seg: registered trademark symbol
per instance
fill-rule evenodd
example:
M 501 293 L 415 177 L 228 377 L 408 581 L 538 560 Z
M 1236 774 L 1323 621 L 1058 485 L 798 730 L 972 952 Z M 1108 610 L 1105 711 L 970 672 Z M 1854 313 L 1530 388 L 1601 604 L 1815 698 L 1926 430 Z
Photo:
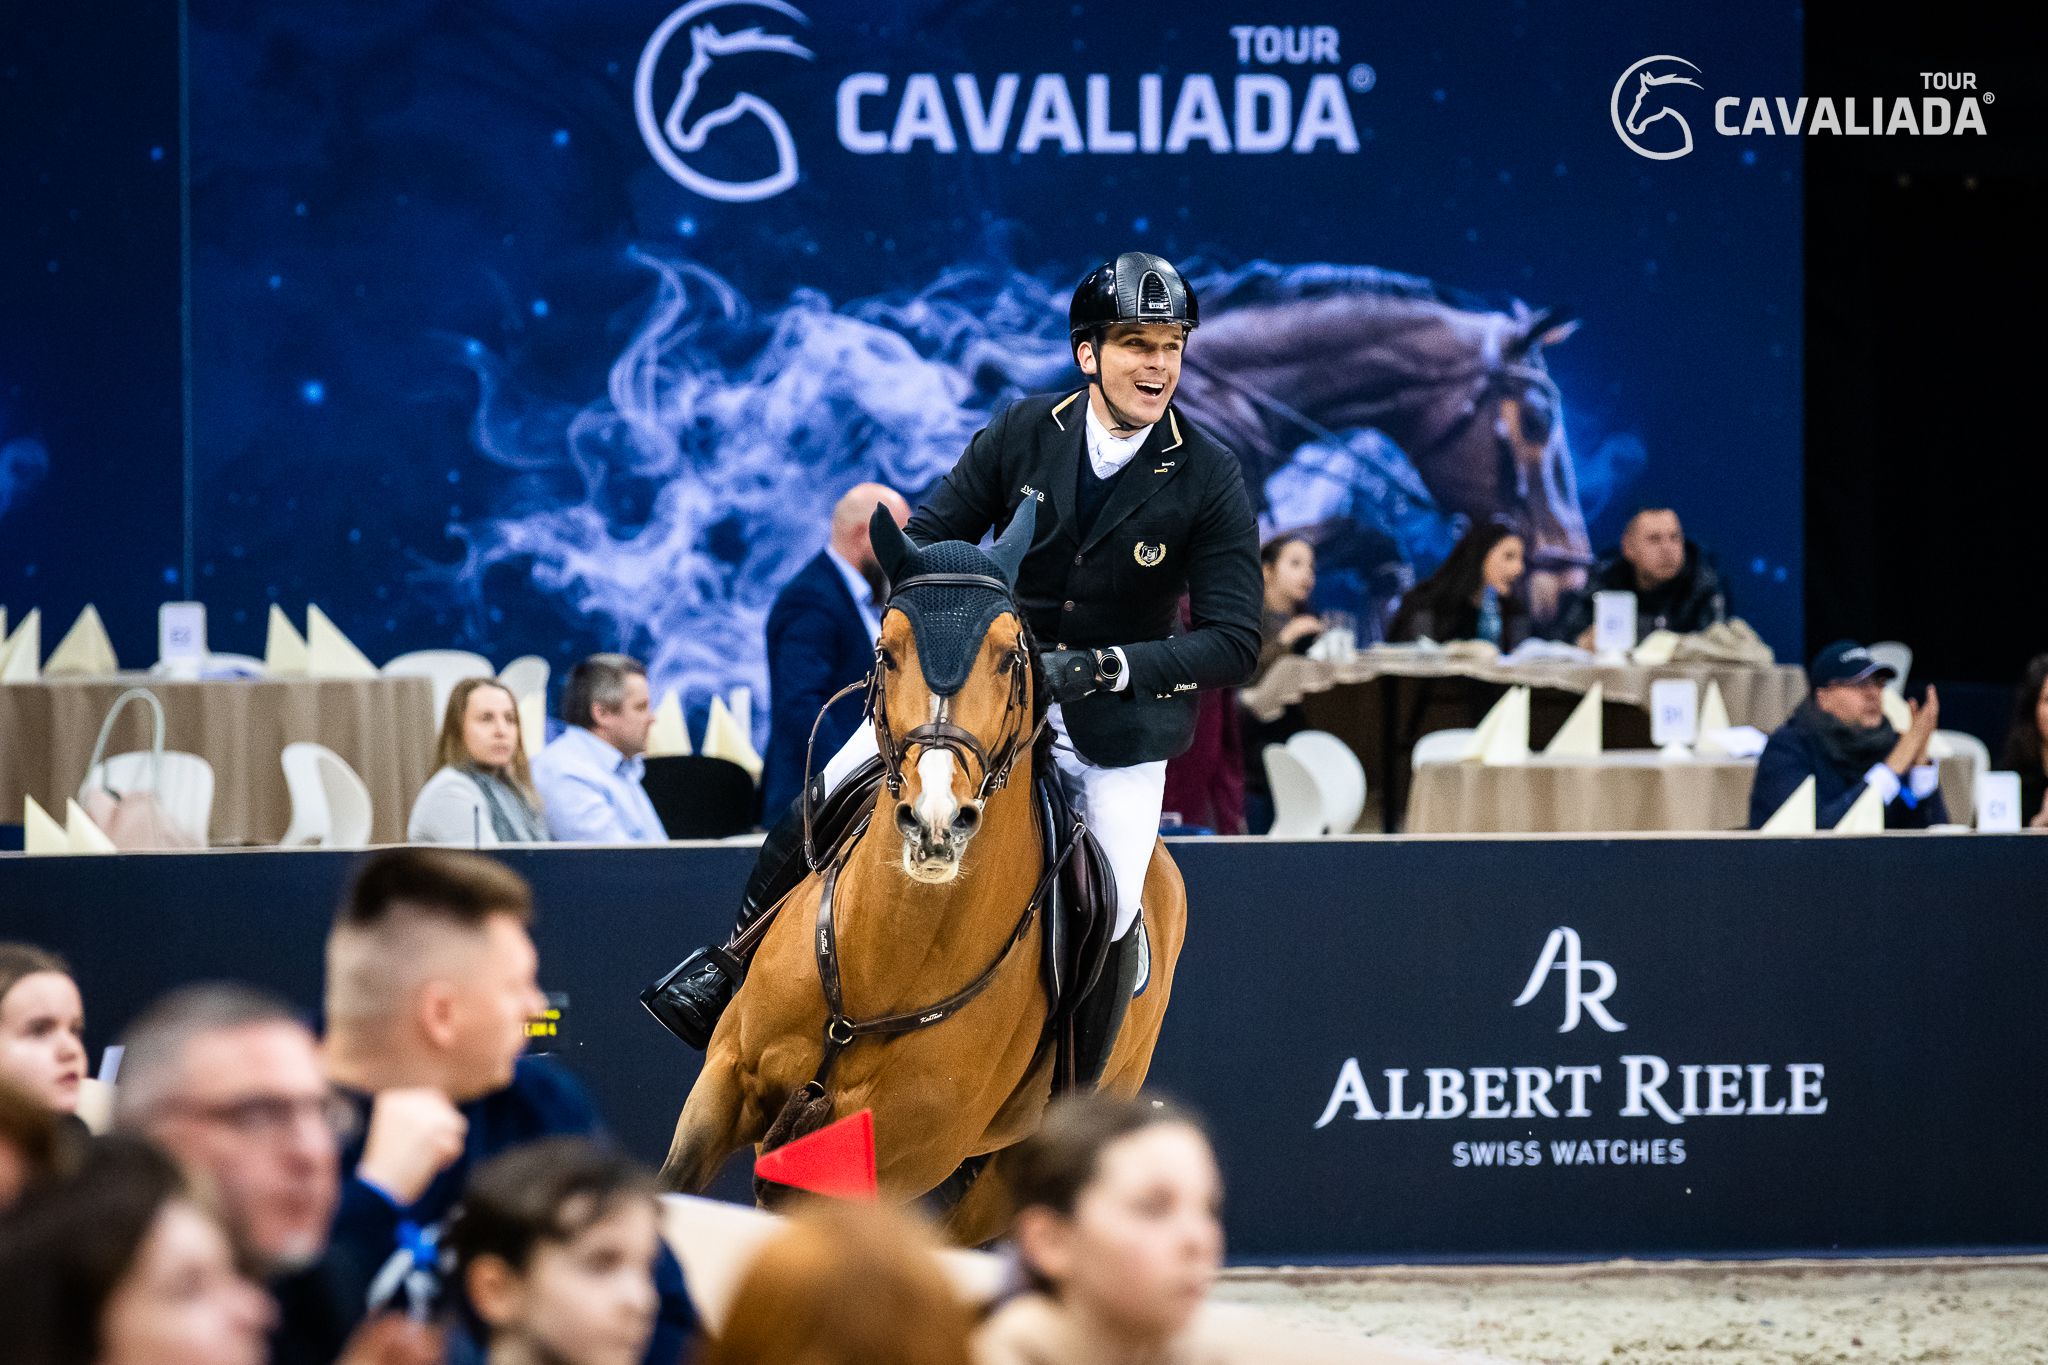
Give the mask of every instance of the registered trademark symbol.
M 1348 82 L 1353 91 L 1363 93 L 1371 90 L 1376 82 L 1376 72 L 1370 64 L 1360 63 L 1351 67 L 1348 74 Z
M 1987 105 L 1995 102 L 1995 96 L 1993 92 L 1985 91 L 1981 96 L 1982 102 Z

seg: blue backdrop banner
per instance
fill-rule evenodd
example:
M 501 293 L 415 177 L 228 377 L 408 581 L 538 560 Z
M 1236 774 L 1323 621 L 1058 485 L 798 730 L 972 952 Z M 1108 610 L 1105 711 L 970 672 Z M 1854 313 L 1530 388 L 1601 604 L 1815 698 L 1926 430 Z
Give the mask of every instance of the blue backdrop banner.
M 195 0 L 189 5 L 190 444 L 181 478 L 175 441 L 87 451 L 18 428 L 4 458 L 0 518 L 44 562 L 142 554 L 133 537 L 93 550 L 35 522 L 35 501 L 108 473 L 191 504 L 183 545 L 148 549 L 110 617 L 132 624 L 174 591 L 209 602 L 216 648 L 260 650 L 265 605 L 318 602 L 375 657 L 444 644 L 568 659 L 598 646 L 633 650 L 700 706 L 712 688 L 765 681 L 760 628 L 773 592 L 820 544 L 835 495 L 867 477 L 922 491 L 1002 403 L 1076 381 L 1063 330 L 1066 293 L 1088 266 L 1124 248 L 1154 249 L 1185 266 L 1204 305 L 1179 401 L 1240 454 L 1267 530 L 1314 527 L 1325 570 L 1319 605 L 1371 619 L 1476 517 L 1510 513 L 1531 529 L 1538 616 L 1644 497 L 1674 504 L 1731 581 L 1733 604 L 1785 656 L 1800 652 L 1800 173 L 1796 138 L 1711 136 L 1712 94 L 1798 92 L 1802 33 L 1796 8 L 1758 3 L 1681 16 L 1610 2 L 1547 8 L 1485 0 L 1456 14 L 1310 2 L 1281 27 L 1206 0 L 1142 21 L 1114 6 L 743 0 L 322 4 Z M 50 572 L 4 593 L 63 612 L 78 592 Z M 23 400 L 89 406 L 105 388 L 80 381 Z M 1687 125 L 1701 134 L 1694 156 L 1654 159 Z M 1655 53 L 1665 76 L 1705 71 L 1702 82 L 1629 79 Z

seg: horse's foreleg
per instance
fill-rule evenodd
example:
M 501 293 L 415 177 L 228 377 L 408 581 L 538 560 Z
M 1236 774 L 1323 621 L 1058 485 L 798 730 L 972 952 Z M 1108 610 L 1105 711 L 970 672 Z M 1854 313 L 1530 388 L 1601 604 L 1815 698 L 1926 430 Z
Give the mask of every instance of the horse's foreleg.
M 965 1193 L 946 1216 L 944 1226 L 946 1237 L 957 1245 L 970 1248 L 982 1246 L 1006 1234 L 1012 1213 L 1009 1187 L 1001 1172 L 1001 1160 L 999 1155 L 990 1160 Z
M 748 1131 L 748 1100 L 738 1075 L 736 1050 L 714 1038 L 713 1047 L 681 1113 L 659 1178 L 667 1189 L 693 1194 L 705 1188 L 732 1153 L 755 1139 Z

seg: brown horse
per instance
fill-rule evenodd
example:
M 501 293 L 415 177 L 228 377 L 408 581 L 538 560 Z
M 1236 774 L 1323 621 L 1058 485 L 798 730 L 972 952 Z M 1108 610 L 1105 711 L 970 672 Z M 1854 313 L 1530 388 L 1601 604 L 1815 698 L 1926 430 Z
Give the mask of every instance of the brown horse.
M 861 836 L 830 880 L 837 967 L 847 1019 L 900 1015 L 920 1023 L 941 1003 L 981 980 L 979 993 L 927 1026 L 835 1047 L 824 1088 L 832 1114 L 874 1111 L 879 1178 L 885 1197 L 908 1201 L 935 1189 L 968 1159 L 1008 1147 L 1035 1130 L 1050 1094 L 1053 1066 L 1039 966 L 1042 923 L 1025 917 L 1046 869 L 1030 770 L 1042 758 L 1034 647 L 1008 589 L 1030 537 L 1035 505 L 1027 500 L 990 556 L 958 542 L 912 551 L 906 542 L 876 548 L 897 587 L 884 616 L 871 688 L 878 746 L 891 771 Z M 701 1191 L 734 1151 L 763 1141 L 785 1108 L 796 1114 L 826 1058 L 829 1013 L 821 979 L 819 909 L 828 879 L 815 873 L 783 902 L 733 1003 L 719 1023 L 681 1116 L 661 1175 L 674 1190 Z M 1151 951 L 1150 982 L 1129 1008 L 1100 1085 L 1127 1095 L 1142 1086 L 1163 1019 L 1185 930 L 1184 884 L 1161 843 L 1147 874 L 1142 908 Z M 962 1244 L 975 1245 L 1001 1233 L 1008 1203 L 992 1164 L 948 1214 L 948 1231 Z M 915 628 L 908 601 L 921 576 L 956 594 Z M 977 606 L 967 576 L 984 580 Z M 939 652 L 955 660 L 933 670 Z

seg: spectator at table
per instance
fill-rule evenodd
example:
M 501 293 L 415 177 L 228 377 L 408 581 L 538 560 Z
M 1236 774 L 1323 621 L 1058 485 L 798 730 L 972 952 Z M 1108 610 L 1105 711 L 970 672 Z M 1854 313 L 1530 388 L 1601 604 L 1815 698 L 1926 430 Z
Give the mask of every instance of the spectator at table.
M 65 962 L 54 954 L 26 943 L 0 943 L 0 1074 L 55 1113 L 67 1117 L 77 1115 L 86 1075 L 87 1054 L 83 1042 L 83 1009 L 81 996 Z
M 555 840 L 606 843 L 657 842 L 665 839 L 665 830 L 642 784 L 648 735 L 653 725 L 645 667 L 624 654 L 604 653 L 591 656 L 571 669 L 563 700 L 563 719 L 569 727 L 541 750 L 532 762 L 532 772 L 551 834 Z
M 488 1363 L 547 1362 L 551 1365 L 631 1365 L 642 1360 L 654 1331 L 659 1302 L 654 1273 L 662 1247 L 656 1182 L 627 1157 L 582 1139 L 553 1137 L 497 1156 L 477 1171 L 443 1242 L 467 1320 Z
M 1759 759 L 1751 793 L 1749 826 L 1759 829 L 1810 776 L 1815 780 L 1816 827 L 1833 828 L 1868 787 L 1875 787 L 1885 805 L 1886 829 L 1924 828 L 1948 822 L 1936 765 L 1927 758 L 1928 745 L 1939 723 L 1939 698 L 1931 685 L 1923 702 L 1910 704 L 1914 719 L 1905 733 L 1896 732 L 1883 716 L 1883 683 L 1895 676 L 1894 670 L 1873 657 L 1865 646 L 1846 640 L 1829 645 L 1818 654 L 1808 670 L 1812 693 L 1770 738 Z
M 1316 584 L 1315 547 L 1304 537 L 1290 532 L 1273 537 L 1260 549 L 1264 583 L 1261 619 L 1261 651 L 1256 672 L 1247 687 L 1255 686 L 1279 659 L 1289 654 L 1305 654 L 1324 630 L 1320 619 L 1307 609 Z M 1297 702 L 1268 722 L 1240 710 L 1242 763 L 1246 825 L 1250 833 L 1265 834 L 1273 819 L 1273 803 L 1263 763 L 1263 749 L 1309 727 L 1303 706 Z
M 2004 748 L 2003 768 L 2018 773 L 2021 785 L 2021 820 L 2030 829 L 2048 829 L 2048 653 L 2037 655 L 2027 665 L 2018 693 Z
M 1514 592 L 1524 573 L 1525 539 L 1506 522 L 1491 520 L 1476 525 L 1460 540 L 1437 571 L 1404 594 L 1386 636 L 1392 642 L 1484 640 L 1497 646 L 1503 653 L 1513 650 L 1529 633 L 1527 609 Z
M 265 1294 L 240 1271 L 228 1232 L 190 1189 L 173 1160 L 143 1140 L 114 1135 L 94 1143 L 76 1172 L 26 1195 L 0 1230 L 0 1356 L 15 1365 L 262 1365 L 272 1308 Z
M 329 1079 L 355 1107 L 357 1136 L 343 1141 L 343 1188 L 332 1239 L 360 1264 L 384 1265 L 403 1248 L 415 1270 L 386 1286 L 400 1299 L 439 1298 L 437 1263 L 425 1235 L 449 1218 L 475 1168 L 499 1153 L 552 1136 L 600 1137 L 602 1123 L 580 1084 L 545 1058 L 524 1057 L 527 1022 L 547 1007 L 537 983 L 530 889 L 516 874 L 493 860 L 463 851 L 407 848 L 376 854 L 363 865 L 331 929 L 327 946 L 325 1062 Z M 662 1305 L 648 1365 L 671 1365 L 696 1325 L 678 1265 L 664 1249 L 657 1272 Z
M 485 677 L 459 681 L 449 697 L 436 753 L 437 769 L 416 798 L 408 821 L 407 838 L 414 842 L 458 845 L 472 847 L 548 841 L 549 835 L 525 752 L 516 698 L 503 683 Z
M 876 506 L 886 506 L 900 526 L 909 520 L 910 508 L 900 493 L 880 483 L 863 483 L 846 492 L 833 509 L 829 542 L 776 594 L 765 627 L 771 703 L 770 736 L 762 777 L 763 811 L 771 826 L 798 796 L 805 778 L 806 751 L 820 710 L 835 693 L 866 676 L 872 667 L 886 582 L 869 541 L 869 524 Z M 862 721 L 862 697 L 856 694 L 843 698 L 818 726 L 813 752 L 819 767 L 842 747 Z
M 1021 1269 L 1035 1291 L 1012 1300 L 992 1315 L 977 1337 L 977 1358 L 985 1365 L 1093 1365 L 1137 1359 L 1190 1365 L 1220 1359 L 1219 1352 L 1193 1340 L 1190 1329 L 1217 1275 L 1222 1256 L 1221 1183 L 1211 1145 L 1190 1117 L 1143 1097 L 1121 1098 L 1093 1091 L 1062 1099 L 1049 1108 L 1039 1131 L 1005 1156 L 1017 1213 L 1013 1234 Z
M 1626 524 L 1618 550 L 1601 559 L 1584 590 L 1572 596 L 1562 608 L 1554 629 L 1556 637 L 1590 649 L 1594 636 L 1594 592 L 1623 591 L 1636 595 L 1638 640 L 1659 629 L 1682 634 L 1694 633 L 1728 620 L 1727 596 L 1717 569 L 1700 545 L 1686 537 L 1676 510 L 1651 504 L 1639 507 Z

